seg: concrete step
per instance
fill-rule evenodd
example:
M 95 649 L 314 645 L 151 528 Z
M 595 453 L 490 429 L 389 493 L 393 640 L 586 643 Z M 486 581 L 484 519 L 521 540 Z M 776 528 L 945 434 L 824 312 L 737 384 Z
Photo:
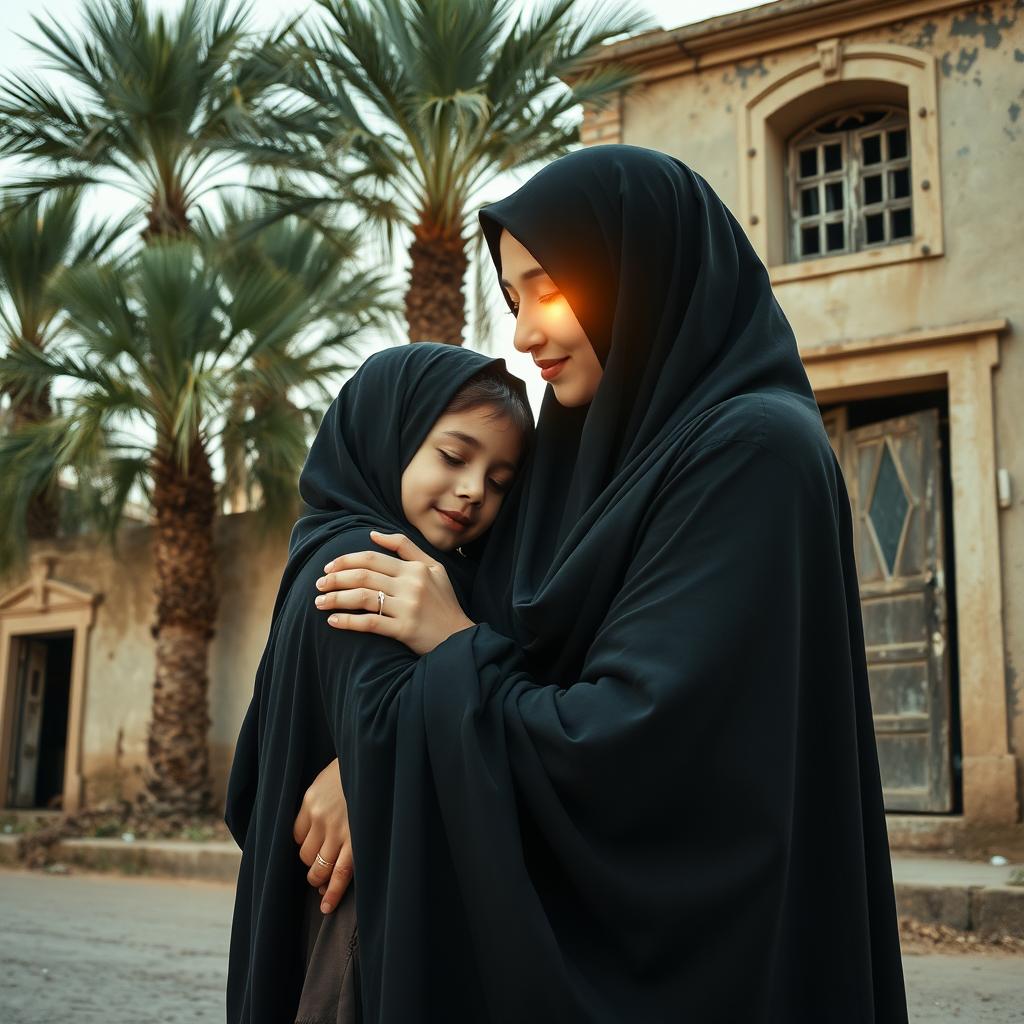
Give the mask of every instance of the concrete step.
M 894 855 L 892 859 L 893 875 L 898 913 L 925 923 L 944 924 L 962 931 L 976 932 L 983 935 L 1009 935 L 1024 939 L 1024 885 L 1010 883 L 1024 874 L 1022 866 L 1012 864 L 1002 865 L 937 856 L 931 857 Z
M 240 861 L 240 851 L 232 841 L 136 840 L 128 842 L 121 839 L 76 838 L 63 840 L 53 848 L 52 860 L 93 871 L 115 871 L 127 874 L 145 874 L 229 882 L 235 882 Z M 17 836 L 0 836 L 0 864 L 17 865 Z
M 1009 935 L 1024 939 L 1024 886 L 1010 884 L 1022 867 L 1015 865 L 996 866 L 983 862 L 961 860 L 940 856 L 893 856 L 892 862 L 898 913 L 928 924 L 940 924 L 985 935 Z M 145 874 L 229 882 L 236 880 L 241 854 L 233 842 L 99 839 L 67 839 L 58 844 L 53 859 L 91 871 L 116 871 L 127 874 Z M 16 836 L 0 836 L 0 864 L 17 865 Z

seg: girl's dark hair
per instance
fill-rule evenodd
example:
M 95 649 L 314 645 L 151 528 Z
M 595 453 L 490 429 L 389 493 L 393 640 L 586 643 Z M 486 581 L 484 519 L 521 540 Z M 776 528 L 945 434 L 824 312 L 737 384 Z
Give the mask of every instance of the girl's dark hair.
M 460 387 L 444 411 L 444 415 L 462 412 L 485 406 L 493 408 L 495 417 L 506 416 L 525 437 L 529 437 L 534 427 L 532 412 L 528 404 L 510 380 L 506 371 L 498 367 L 487 367 L 476 374 Z

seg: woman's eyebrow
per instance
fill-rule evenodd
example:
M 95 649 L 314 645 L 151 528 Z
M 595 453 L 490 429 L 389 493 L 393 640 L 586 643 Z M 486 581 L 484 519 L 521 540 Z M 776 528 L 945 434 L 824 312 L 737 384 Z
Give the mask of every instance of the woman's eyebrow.
M 527 281 L 540 276 L 548 276 L 546 271 L 542 268 L 538 266 L 524 272 L 521 276 L 521 281 Z M 501 284 L 507 288 L 512 288 L 515 286 L 502 277 Z

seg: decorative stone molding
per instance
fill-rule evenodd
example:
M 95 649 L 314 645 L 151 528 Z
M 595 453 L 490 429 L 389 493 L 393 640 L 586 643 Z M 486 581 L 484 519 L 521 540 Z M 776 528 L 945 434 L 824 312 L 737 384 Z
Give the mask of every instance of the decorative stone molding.
M 738 112 L 737 153 L 739 180 L 738 213 L 757 252 L 768 267 L 773 284 L 939 256 L 944 249 L 939 165 L 939 138 L 935 57 L 919 50 L 899 45 L 847 43 L 832 39 L 821 43 L 751 97 Z M 912 241 L 869 250 L 790 263 L 785 262 L 785 241 L 788 235 L 784 172 L 786 142 L 798 129 L 830 111 L 866 102 L 895 103 L 908 110 L 913 187 L 914 235 Z
M 789 4 L 783 0 L 666 30 L 655 30 L 602 47 L 584 68 L 613 62 L 633 66 L 642 82 L 651 82 L 780 54 L 795 47 L 811 46 L 831 37 L 843 38 L 914 18 L 934 16 L 947 11 L 968 6 L 967 0 L 798 0 Z
M 842 58 L 842 47 L 841 42 L 837 37 L 817 43 L 817 48 L 819 64 L 822 74 L 826 77 L 832 77 L 838 73 Z

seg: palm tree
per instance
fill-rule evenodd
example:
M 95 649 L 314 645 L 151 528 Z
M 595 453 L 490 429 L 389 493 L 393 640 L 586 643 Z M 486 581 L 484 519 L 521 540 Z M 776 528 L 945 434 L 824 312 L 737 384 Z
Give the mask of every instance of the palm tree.
M 134 198 L 137 204 L 136 223 L 144 217 L 143 237 L 180 236 L 190 230 L 194 212 L 208 192 L 230 180 L 232 171 L 261 160 L 268 164 L 287 162 L 289 149 L 301 134 L 301 114 L 274 100 L 288 71 L 288 58 L 278 51 L 287 28 L 258 42 L 251 38 L 248 6 L 226 0 L 186 0 L 173 20 L 151 10 L 148 0 L 87 0 L 84 6 L 85 34 L 81 40 L 56 20 L 34 19 L 42 38 L 33 44 L 49 69 L 63 75 L 72 90 L 65 95 L 40 78 L 8 75 L 0 87 L 0 155 L 20 157 L 39 170 L 11 188 L 29 198 L 59 187 L 109 185 Z
M 114 533 L 129 495 L 145 495 L 154 518 L 156 670 L 149 737 L 146 794 L 153 811 L 196 813 L 209 808 L 207 656 L 218 604 L 214 575 L 213 527 L 219 504 L 213 468 L 224 456 L 224 437 L 241 439 L 243 458 L 255 465 L 264 503 L 282 507 L 281 487 L 294 494 L 295 475 L 308 447 L 308 428 L 296 410 L 304 393 L 315 390 L 322 400 L 344 366 L 339 360 L 360 328 L 379 320 L 387 302 L 379 277 L 346 274 L 346 253 L 305 225 L 285 221 L 269 237 L 254 236 L 244 254 L 213 243 L 168 239 L 152 242 L 123 264 L 91 263 L 65 270 L 51 285 L 52 300 L 67 311 L 67 333 L 59 351 L 17 343 L 0 363 L 0 385 L 16 388 L 19 400 L 58 385 L 65 394 L 59 414 L 0 436 L 0 475 L 7 485 L 0 496 L 0 558 L 11 560 L 22 546 L 24 511 L 32 495 L 61 476 L 72 477 L 83 500 L 83 516 Z
M 57 273 L 65 267 L 100 258 L 123 230 L 123 224 L 95 226 L 83 230 L 79 228 L 80 194 L 74 188 L 54 191 L 47 199 L 34 198 L 26 204 L 12 205 L 0 200 L 0 332 L 5 348 L 28 346 L 41 351 L 54 342 L 62 326 L 60 311 L 49 290 L 49 284 Z M 60 510 L 56 489 L 48 488 L 36 494 L 28 505 L 26 526 L 29 538 L 53 537 L 57 531 Z M 6 420 L 12 429 L 45 421 L 52 413 L 50 388 L 44 388 L 35 393 L 13 401 Z
M 323 175 L 329 184 L 321 200 L 328 203 L 339 190 L 351 194 L 354 178 L 368 202 L 376 201 L 411 232 L 411 272 L 404 304 L 410 340 L 432 339 L 460 345 L 465 319 L 463 290 L 468 220 L 482 191 L 498 174 L 561 155 L 578 141 L 578 104 L 603 105 L 632 82 L 627 69 L 587 63 L 597 47 L 611 38 L 649 26 L 650 21 L 629 3 L 604 3 L 584 9 L 577 0 L 543 0 L 530 16 L 520 16 L 515 0 L 318 0 L 325 15 L 322 26 L 303 32 L 300 42 L 310 58 L 304 71 L 289 79 L 323 116 L 319 134 L 325 151 L 308 170 Z M 309 198 L 298 200 L 308 210 Z

